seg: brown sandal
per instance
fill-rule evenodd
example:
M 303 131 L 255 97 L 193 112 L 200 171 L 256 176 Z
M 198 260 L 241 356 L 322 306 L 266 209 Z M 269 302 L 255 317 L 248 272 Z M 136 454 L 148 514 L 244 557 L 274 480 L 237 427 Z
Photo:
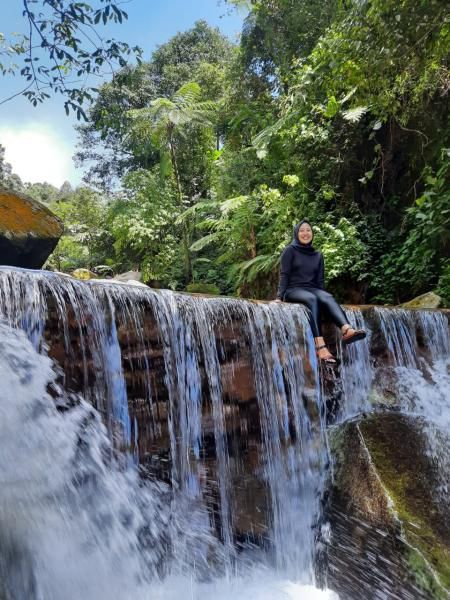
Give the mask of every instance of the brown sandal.
M 346 329 L 346 330 L 342 332 L 342 342 L 345 344 L 349 344 L 365 338 L 366 336 L 366 331 L 362 329 L 354 330 L 354 334 L 347 334 L 348 331 L 354 328 L 349 325 Z
M 326 344 L 319 345 L 321 346 L 316 347 L 316 355 L 319 360 L 324 364 L 333 365 L 337 364 L 337 362 L 331 353 L 329 351 L 329 355 L 326 357 L 321 358 L 319 355 L 319 351 L 322 349 L 327 348 Z

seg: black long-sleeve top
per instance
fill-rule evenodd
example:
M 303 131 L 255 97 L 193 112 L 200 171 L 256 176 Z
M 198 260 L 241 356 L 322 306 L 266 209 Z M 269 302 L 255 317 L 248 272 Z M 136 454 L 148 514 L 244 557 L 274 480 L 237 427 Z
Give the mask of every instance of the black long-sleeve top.
M 286 247 L 282 254 L 281 259 L 280 277 L 277 298 L 283 299 L 285 294 L 288 289 L 297 288 L 315 288 L 324 289 L 324 264 L 323 255 L 318 251 L 314 251 L 311 247 L 303 249 L 291 244 Z

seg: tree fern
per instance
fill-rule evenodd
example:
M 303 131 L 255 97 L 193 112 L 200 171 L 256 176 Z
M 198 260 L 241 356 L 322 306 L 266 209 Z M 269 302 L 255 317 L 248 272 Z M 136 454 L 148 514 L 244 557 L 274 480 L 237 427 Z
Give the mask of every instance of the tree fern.
M 259 255 L 249 260 L 240 263 L 237 266 L 239 273 L 239 277 L 240 283 L 247 282 L 252 282 L 261 273 L 267 273 L 272 271 L 276 265 L 279 259 L 279 253 L 275 254 L 269 254 Z

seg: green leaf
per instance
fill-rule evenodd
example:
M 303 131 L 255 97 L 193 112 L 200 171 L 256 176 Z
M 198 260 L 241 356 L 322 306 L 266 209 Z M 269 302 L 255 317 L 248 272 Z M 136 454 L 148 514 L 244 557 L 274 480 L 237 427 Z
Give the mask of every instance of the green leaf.
M 327 118 L 331 118 L 335 116 L 338 113 L 340 106 L 335 97 L 336 96 L 332 96 L 328 99 L 328 103 L 325 111 L 324 114 Z

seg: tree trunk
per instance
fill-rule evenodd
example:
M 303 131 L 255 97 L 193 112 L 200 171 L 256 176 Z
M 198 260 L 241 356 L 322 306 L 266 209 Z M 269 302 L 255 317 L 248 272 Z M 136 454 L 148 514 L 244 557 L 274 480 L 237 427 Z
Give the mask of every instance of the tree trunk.
M 189 229 L 187 224 L 184 220 L 182 227 L 182 243 L 184 268 L 185 282 L 186 284 L 190 282 L 192 277 L 192 273 L 191 260 L 189 246 Z M 181 210 L 183 210 L 183 196 L 175 149 L 173 143 L 172 132 L 172 128 L 169 126 L 168 136 L 171 161 L 174 174 L 179 205 Z

